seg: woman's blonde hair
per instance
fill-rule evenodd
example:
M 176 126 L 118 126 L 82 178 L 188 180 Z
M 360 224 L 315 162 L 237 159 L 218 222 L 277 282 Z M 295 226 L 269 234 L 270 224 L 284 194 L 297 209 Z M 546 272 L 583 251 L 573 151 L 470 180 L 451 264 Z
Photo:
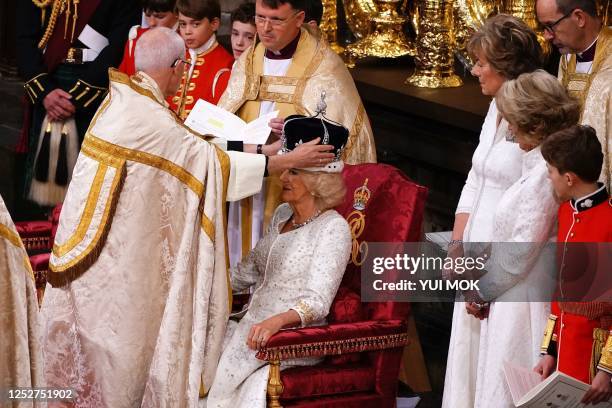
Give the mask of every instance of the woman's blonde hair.
M 304 184 L 308 190 L 315 198 L 315 204 L 320 211 L 324 211 L 335 207 L 341 203 L 344 200 L 346 192 L 346 187 L 341 174 L 339 173 L 311 172 L 303 171 L 300 173 Z
M 529 141 L 538 145 L 550 134 L 578 123 L 580 115 L 579 103 L 568 94 L 566 90 L 555 77 L 542 70 L 538 70 L 531 73 L 526 73 L 513 80 L 505 81 L 495 97 L 498 109 L 504 118 L 511 124 L 517 127 Z
M 483 26 L 471 36 L 467 46 L 468 52 L 473 56 L 482 53 L 493 69 L 508 79 L 513 79 L 526 72 L 532 72 L 542 66 L 542 50 L 537 38 L 536 33 L 521 20 L 513 16 L 505 14 L 499 14 L 486 20 Z

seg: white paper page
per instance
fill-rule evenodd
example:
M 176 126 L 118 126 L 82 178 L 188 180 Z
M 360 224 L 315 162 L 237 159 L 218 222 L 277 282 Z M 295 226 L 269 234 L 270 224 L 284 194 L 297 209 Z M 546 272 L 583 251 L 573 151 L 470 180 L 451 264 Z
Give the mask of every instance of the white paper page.
M 521 398 L 525 395 L 532 389 L 542 382 L 540 375 L 529 369 L 519 366 L 507 361 L 504 361 L 503 368 L 504 373 L 514 404 L 517 405 Z
M 277 117 L 279 112 L 278 110 L 263 115 L 256 119 L 248 123 L 242 132 L 241 140 L 245 143 L 252 144 L 265 144 L 270 134 L 271 130 L 269 123 L 270 120 Z
M 199 133 L 204 134 L 211 134 L 229 140 L 241 140 L 240 137 L 246 125 L 242 119 L 226 110 L 201 99 L 199 99 L 194 106 L 185 121 L 185 125 Z

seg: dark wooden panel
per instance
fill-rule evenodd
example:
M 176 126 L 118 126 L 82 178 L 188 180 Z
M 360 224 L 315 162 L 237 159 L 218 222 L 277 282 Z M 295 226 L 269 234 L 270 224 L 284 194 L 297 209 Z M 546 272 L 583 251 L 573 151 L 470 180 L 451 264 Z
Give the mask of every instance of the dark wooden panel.
M 15 38 L 15 7 L 17 1 L 30 1 L 28 0 L 2 0 L 0 3 L 0 73 L 3 75 L 16 76 L 17 72 L 16 63 Z

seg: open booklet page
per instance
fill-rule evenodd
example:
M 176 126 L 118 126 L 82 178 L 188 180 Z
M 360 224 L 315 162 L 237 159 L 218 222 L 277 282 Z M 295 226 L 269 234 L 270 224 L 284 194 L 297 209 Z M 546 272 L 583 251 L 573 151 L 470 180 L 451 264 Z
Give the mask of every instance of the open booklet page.
M 229 140 L 234 141 L 240 141 L 251 144 L 264 144 L 270 135 L 271 129 L 268 124 L 270 120 L 277 117 L 279 111 L 274 111 L 260 117 L 247 124 L 240 118 L 224 109 L 203 100 L 199 99 L 185 121 L 187 126 L 201 134 L 209 134 Z
M 560 372 L 556 371 L 545 380 L 541 381 L 541 376 L 530 369 L 518 366 L 506 361 L 503 368 L 507 383 L 515 406 L 521 408 L 533 408 L 546 407 L 565 408 L 586 407 L 580 401 L 590 386 L 587 384 Z M 604 402 L 596 405 L 589 405 L 589 407 L 606 408 L 612 407 L 612 403 Z

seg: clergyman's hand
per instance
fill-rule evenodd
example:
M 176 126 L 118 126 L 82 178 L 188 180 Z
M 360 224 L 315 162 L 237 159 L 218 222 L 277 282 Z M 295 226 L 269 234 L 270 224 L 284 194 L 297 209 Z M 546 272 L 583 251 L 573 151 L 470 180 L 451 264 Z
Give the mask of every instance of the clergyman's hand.
M 278 118 L 274 118 L 269 121 L 268 125 L 269 125 L 271 129 L 271 133 L 279 137 L 282 135 L 283 128 L 284 124 L 284 119 L 279 117 Z
M 317 138 L 309 142 L 304 143 L 297 147 L 290 153 L 287 155 L 292 155 L 293 163 L 292 167 L 298 168 L 321 167 L 331 162 L 335 155 L 329 151 L 333 150 L 333 145 L 319 145 L 320 138 Z
M 591 386 L 584 396 L 581 402 L 585 404 L 590 404 L 595 405 L 601 402 L 608 401 L 612 398 L 612 382 L 611 384 L 612 375 L 604 371 L 599 370 L 595 376 L 592 382 Z
M 264 155 L 268 156 L 272 156 L 278 154 L 278 151 L 282 148 L 282 144 L 280 139 L 270 144 L 264 145 L 262 147 L 262 151 Z
M 533 369 L 533 371 L 541 375 L 542 380 L 546 379 L 551 374 L 555 371 L 556 365 L 556 358 L 550 355 L 544 355 L 540 360 L 537 365 Z
M 70 100 L 73 97 L 69 93 L 59 88 L 57 88 L 46 95 L 43 101 L 43 105 L 46 110 L 50 120 L 55 121 L 63 121 L 73 116 L 76 110 L 76 109 Z

